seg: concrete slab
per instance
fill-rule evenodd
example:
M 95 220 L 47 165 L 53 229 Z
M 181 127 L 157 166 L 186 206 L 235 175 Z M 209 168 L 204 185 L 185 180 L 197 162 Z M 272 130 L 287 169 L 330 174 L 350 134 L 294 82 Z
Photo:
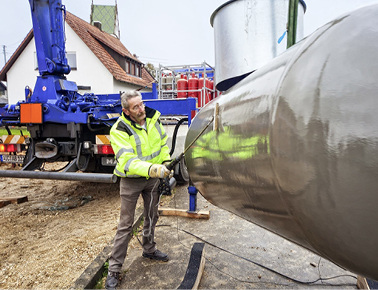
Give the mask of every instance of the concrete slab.
M 210 204 L 199 193 L 197 203 L 197 210 L 210 210 L 210 220 L 193 219 L 171 216 L 161 216 L 156 230 L 156 241 L 159 249 L 169 254 L 171 260 L 165 263 L 142 258 L 142 248 L 134 239 L 129 249 L 122 273 L 123 278 L 119 289 L 175 289 L 180 285 L 185 275 L 189 260 L 192 246 L 197 242 L 205 242 L 205 269 L 198 288 L 203 289 L 289 288 L 329 288 L 356 289 L 357 280 L 355 275 L 340 268 L 334 264 L 264 229 Z M 165 198 L 163 206 L 184 209 L 189 209 L 189 195 L 186 187 L 177 187 L 173 197 Z

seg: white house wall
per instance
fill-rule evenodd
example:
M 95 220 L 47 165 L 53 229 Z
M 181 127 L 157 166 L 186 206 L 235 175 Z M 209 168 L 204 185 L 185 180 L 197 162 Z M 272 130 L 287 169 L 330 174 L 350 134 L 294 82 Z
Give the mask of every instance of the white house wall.
M 116 93 L 123 92 L 129 90 L 136 90 L 140 89 L 140 86 L 129 84 L 122 82 L 119 81 L 115 79 L 113 79 L 113 85 L 115 92 Z M 146 90 L 142 90 L 140 91 L 144 91 Z M 150 91 L 152 90 L 147 90 Z
M 35 64 L 34 60 L 35 46 L 33 39 L 26 47 L 23 52 L 12 66 L 7 73 L 8 102 L 10 104 L 14 104 L 20 101 L 25 100 L 25 86 L 29 86 L 33 91 L 37 77 L 39 74 L 38 70 L 35 70 Z
M 66 52 L 76 52 L 77 70 L 72 70 L 66 78 L 75 82 L 79 86 L 90 86 L 91 90 L 85 92 L 90 92 L 100 94 L 115 93 L 113 86 L 113 76 L 102 63 L 71 28 L 66 24 Z M 84 94 L 84 91 L 79 92 Z
M 66 52 L 76 52 L 77 70 L 73 70 L 67 75 L 67 79 L 75 82 L 79 86 L 83 86 L 90 87 L 90 90 L 82 91 L 78 93 L 83 93 L 87 92 L 101 94 L 119 93 L 128 89 L 134 89 L 138 87 L 122 82 L 116 81 L 111 74 L 102 63 L 71 28 L 70 26 L 66 24 Z M 14 104 L 21 100 L 25 100 L 25 86 L 29 86 L 33 91 L 36 79 L 39 74 L 38 70 L 35 70 L 35 44 L 33 38 L 7 73 L 8 99 L 10 104 Z

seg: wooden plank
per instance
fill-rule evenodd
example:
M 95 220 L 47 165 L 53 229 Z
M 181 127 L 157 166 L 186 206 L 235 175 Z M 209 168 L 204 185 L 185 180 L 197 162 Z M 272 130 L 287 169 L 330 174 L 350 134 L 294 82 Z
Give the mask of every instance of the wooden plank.
M 209 211 L 199 210 L 201 211 L 194 212 L 190 212 L 186 210 L 182 209 L 166 208 L 159 208 L 159 215 L 166 216 L 180 216 L 190 218 L 204 219 L 208 219 L 210 218 L 210 214 Z
M 194 285 L 192 289 L 193 289 L 197 290 L 203 273 L 204 271 L 205 264 L 205 260 L 204 251 L 203 252 L 201 258 L 200 266 L 198 272 L 197 278 Z
M 26 196 L 16 196 L 12 197 L 2 197 L 0 198 L 0 202 L 4 202 L 8 201 L 9 202 L 8 205 L 9 203 L 18 204 L 23 203 L 28 201 L 28 197 Z
M 0 208 L 5 207 L 5 206 L 10 204 L 11 202 L 7 200 L 0 200 Z
M 181 284 L 177 289 L 198 289 L 199 284 L 204 270 L 205 261 L 204 252 L 204 243 L 195 243 L 192 248 L 190 258 L 185 276 Z
M 370 289 L 370 288 L 365 278 L 361 276 L 357 276 L 357 288 L 360 289 Z

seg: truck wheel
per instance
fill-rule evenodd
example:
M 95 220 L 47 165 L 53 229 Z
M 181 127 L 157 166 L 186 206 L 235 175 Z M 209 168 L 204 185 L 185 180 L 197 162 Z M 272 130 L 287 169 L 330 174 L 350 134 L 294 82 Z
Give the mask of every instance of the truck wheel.
M 174 176 L 176 180 L 178 185 L 182 185 L 188 182 L 189 180 L 189 173 L 186 166 L 185 160 L 184 158 L 180 160 L 180 162 L 176 165 L 175 172 Z

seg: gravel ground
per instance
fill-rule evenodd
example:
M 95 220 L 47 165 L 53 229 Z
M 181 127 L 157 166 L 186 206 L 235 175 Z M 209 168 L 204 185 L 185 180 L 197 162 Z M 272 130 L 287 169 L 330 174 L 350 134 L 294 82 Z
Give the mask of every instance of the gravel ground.
M 119 184 L 105 184 L 69 181 L 0 178 L 0 197 L 22 196 L 27 194 L 28 202 L 17 204 L 11 204 L 0 208 L 0 227 L 1 231 L 0 250 L 0 289 L 29 288 L 42 289 L 69 288 L 92 261 L 114 237 L 118 221 L 120 205 L 119 198 Z M 0 164 L 0 170 L 17 170 L 6 164 Z

